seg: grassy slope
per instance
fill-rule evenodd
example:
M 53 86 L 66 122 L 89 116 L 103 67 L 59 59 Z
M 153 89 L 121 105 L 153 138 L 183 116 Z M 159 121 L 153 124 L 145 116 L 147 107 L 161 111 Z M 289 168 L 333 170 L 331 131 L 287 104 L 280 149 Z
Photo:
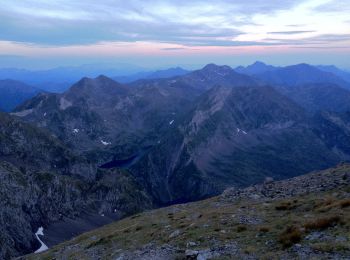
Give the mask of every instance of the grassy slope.
M 209 248 L 220 253 L 217 259 L 231 259 L 230 252 L 236 257 L 255 257 L 269 259 L 295 257 L 305 251 L 309 252 L 307 257 L 350 257 L 350 186 L 342 186 L 341 188 L 276 200 L 240 199 L 233 201 L 226 200 L 221 196 L 194 203 L 173 206 L 147 212 L 124 219 L 80 236 L 57 246 L 42 254 L 28 256 L 28 259 L 92 259 L 100 256 L 104 259 L 116 258 L 123 253 L 129 254 L 147 245 L 151 245 L 156 248 L 164 245 L 175 248 L 171 256 L 181 259 L 185 257 L 185 249 L 200 250 Z M 341 174 L 350 172 L 350 166 L 342 166 L 335 169 L 329 169 L 335 174 Z M 230 251 L 218 248 L 231 248 Z

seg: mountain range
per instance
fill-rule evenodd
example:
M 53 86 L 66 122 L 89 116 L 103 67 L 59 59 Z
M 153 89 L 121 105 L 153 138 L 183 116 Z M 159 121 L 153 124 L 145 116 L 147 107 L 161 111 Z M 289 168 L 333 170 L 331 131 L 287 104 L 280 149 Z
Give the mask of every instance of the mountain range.
M 231 187 L 242 188 L 259 183 L 270 178 L 280 180 L 331 167 L 350 158 L 350 96 L 349 83 L 339 75 L 305 64 L 278 68 L 259 63 L 247 67 L 234 68 L 209 64 L 201 69 L 189 72 L 181 70 L 164 72 L 128 83 L 120 83 L 104 75 L 93 78 L 84 77 L 62 93 L 42 92 L 18 105 L 10 114 L 0 113 L 0 131 L 1 148 L 0 153 L 2 188 L 2 209 L 0 213 L 1 233 L 3 244 L 1 256 L 6 258 L 32 252 L 39 246 L 35 233 L 42 226 L 48 235 L 41 239 L 50 247 L 83 232 L 121 218 L 147 209 L 202 199 L 216 195 Z M 7 221 L 11 215 L 16 215 L 15 221 Z M 15 203 L 8 200 L 15 196 Z
M 111 77 L 120 82 L 125 83 L 144 78 L 161 78 L 187 74 L 185 73 L 189 72 L 179 67 L 161 70 L 155 70 L 151 71 L 137 66 L 126 64 L 89 64 L 75 67 L 61 67 L 44 70 L 37 70 L 33 71 L 25 69 L 9 68 L 0 68 L 0 80 L 11 79 L 22 82 L 29 85 L 32 85 L 45 91 L 59 93 L 63 92 L 69 88 L 70 86 L 83 77 L 95 77 L 101 74 Z

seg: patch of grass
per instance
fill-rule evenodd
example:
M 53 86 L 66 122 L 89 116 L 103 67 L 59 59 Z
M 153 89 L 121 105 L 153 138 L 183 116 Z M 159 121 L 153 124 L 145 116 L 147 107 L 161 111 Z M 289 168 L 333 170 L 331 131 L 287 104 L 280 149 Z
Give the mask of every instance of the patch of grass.
M 318 251 L 330 253 L 335 252 L 339 252 L 346 251 L 350 249 L 350 245 L 344 243 L 330 242 L 319 242 L 321 243 L 316 243 L 310 246 L 313 248 L 313 249 Z
M 112 235 L 108 235 L 110 236 L 103 237 L 99 239 L 98 240 L 93 242 L 86 247 L 87 249 L 92 248 L 98 246 L 104 245 L 108 243 L 112 240 L 113 236 Z
M 298 227 L 294 226 L 288 226 L 279 236 L 279 240 L 278 240 L 283 246 L 285 248 L 289 247 L 301 241 L 303 236 L 303 232 Z
M 304 224 L 304 227 L 308 230 L 322 230 L 331 227 L 335 225 L 341 221 L 341 218 L 338 216 L 333 216 L 329 217 L 325 217 L 316 219 L 317 220 L 310 221 Z
M 298 206 L 296 205 L 297 199 L 294 203 L 294 201 L 292 202 L 288 201 L 286 202 L 282 202 L 275 206 L 275 209 L 278 210 L 291 210 L 296 208 Z

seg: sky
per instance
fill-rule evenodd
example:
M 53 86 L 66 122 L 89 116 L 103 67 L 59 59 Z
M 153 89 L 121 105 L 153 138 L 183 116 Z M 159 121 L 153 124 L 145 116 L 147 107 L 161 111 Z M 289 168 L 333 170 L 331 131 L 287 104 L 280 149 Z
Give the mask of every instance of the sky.
M 37 69 L 65 66 L 75 66 L 83 64 L 133 64 L 146 68 L 162 68 L 170 66 L 182 66 L 186 68 L 198 67 L 211 62 L 233 66 L 246 65 L 259 60 L 275 65 L 286 65 L 304 62 L 312 64 L 333 64 L 350 70 L 350 0 L 190 0 L 98 0 L 75 1 L 71 0 L 0 0 L 0 67 L 15 67 Z

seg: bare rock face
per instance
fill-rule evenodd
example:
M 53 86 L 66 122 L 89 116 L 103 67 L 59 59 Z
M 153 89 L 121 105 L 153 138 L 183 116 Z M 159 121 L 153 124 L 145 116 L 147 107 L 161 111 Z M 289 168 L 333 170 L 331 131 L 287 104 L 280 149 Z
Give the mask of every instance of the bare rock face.
M 114 214 L 114 220 L 153 206 L 151 200 L 131 175 L 124 171 L 118 170 L 97 170 L 96 166 L 68 149 L 57 139 L 44 131 L 4 114 L 0 114 L 0 209 L 0 240 L 1 244 L 0 259 L 6 259 L 32 252 L 40 246 L 34 234 L 40 226 L 47 227 L 51 224 L 66 219 L 73 219 L 85 214 Z

